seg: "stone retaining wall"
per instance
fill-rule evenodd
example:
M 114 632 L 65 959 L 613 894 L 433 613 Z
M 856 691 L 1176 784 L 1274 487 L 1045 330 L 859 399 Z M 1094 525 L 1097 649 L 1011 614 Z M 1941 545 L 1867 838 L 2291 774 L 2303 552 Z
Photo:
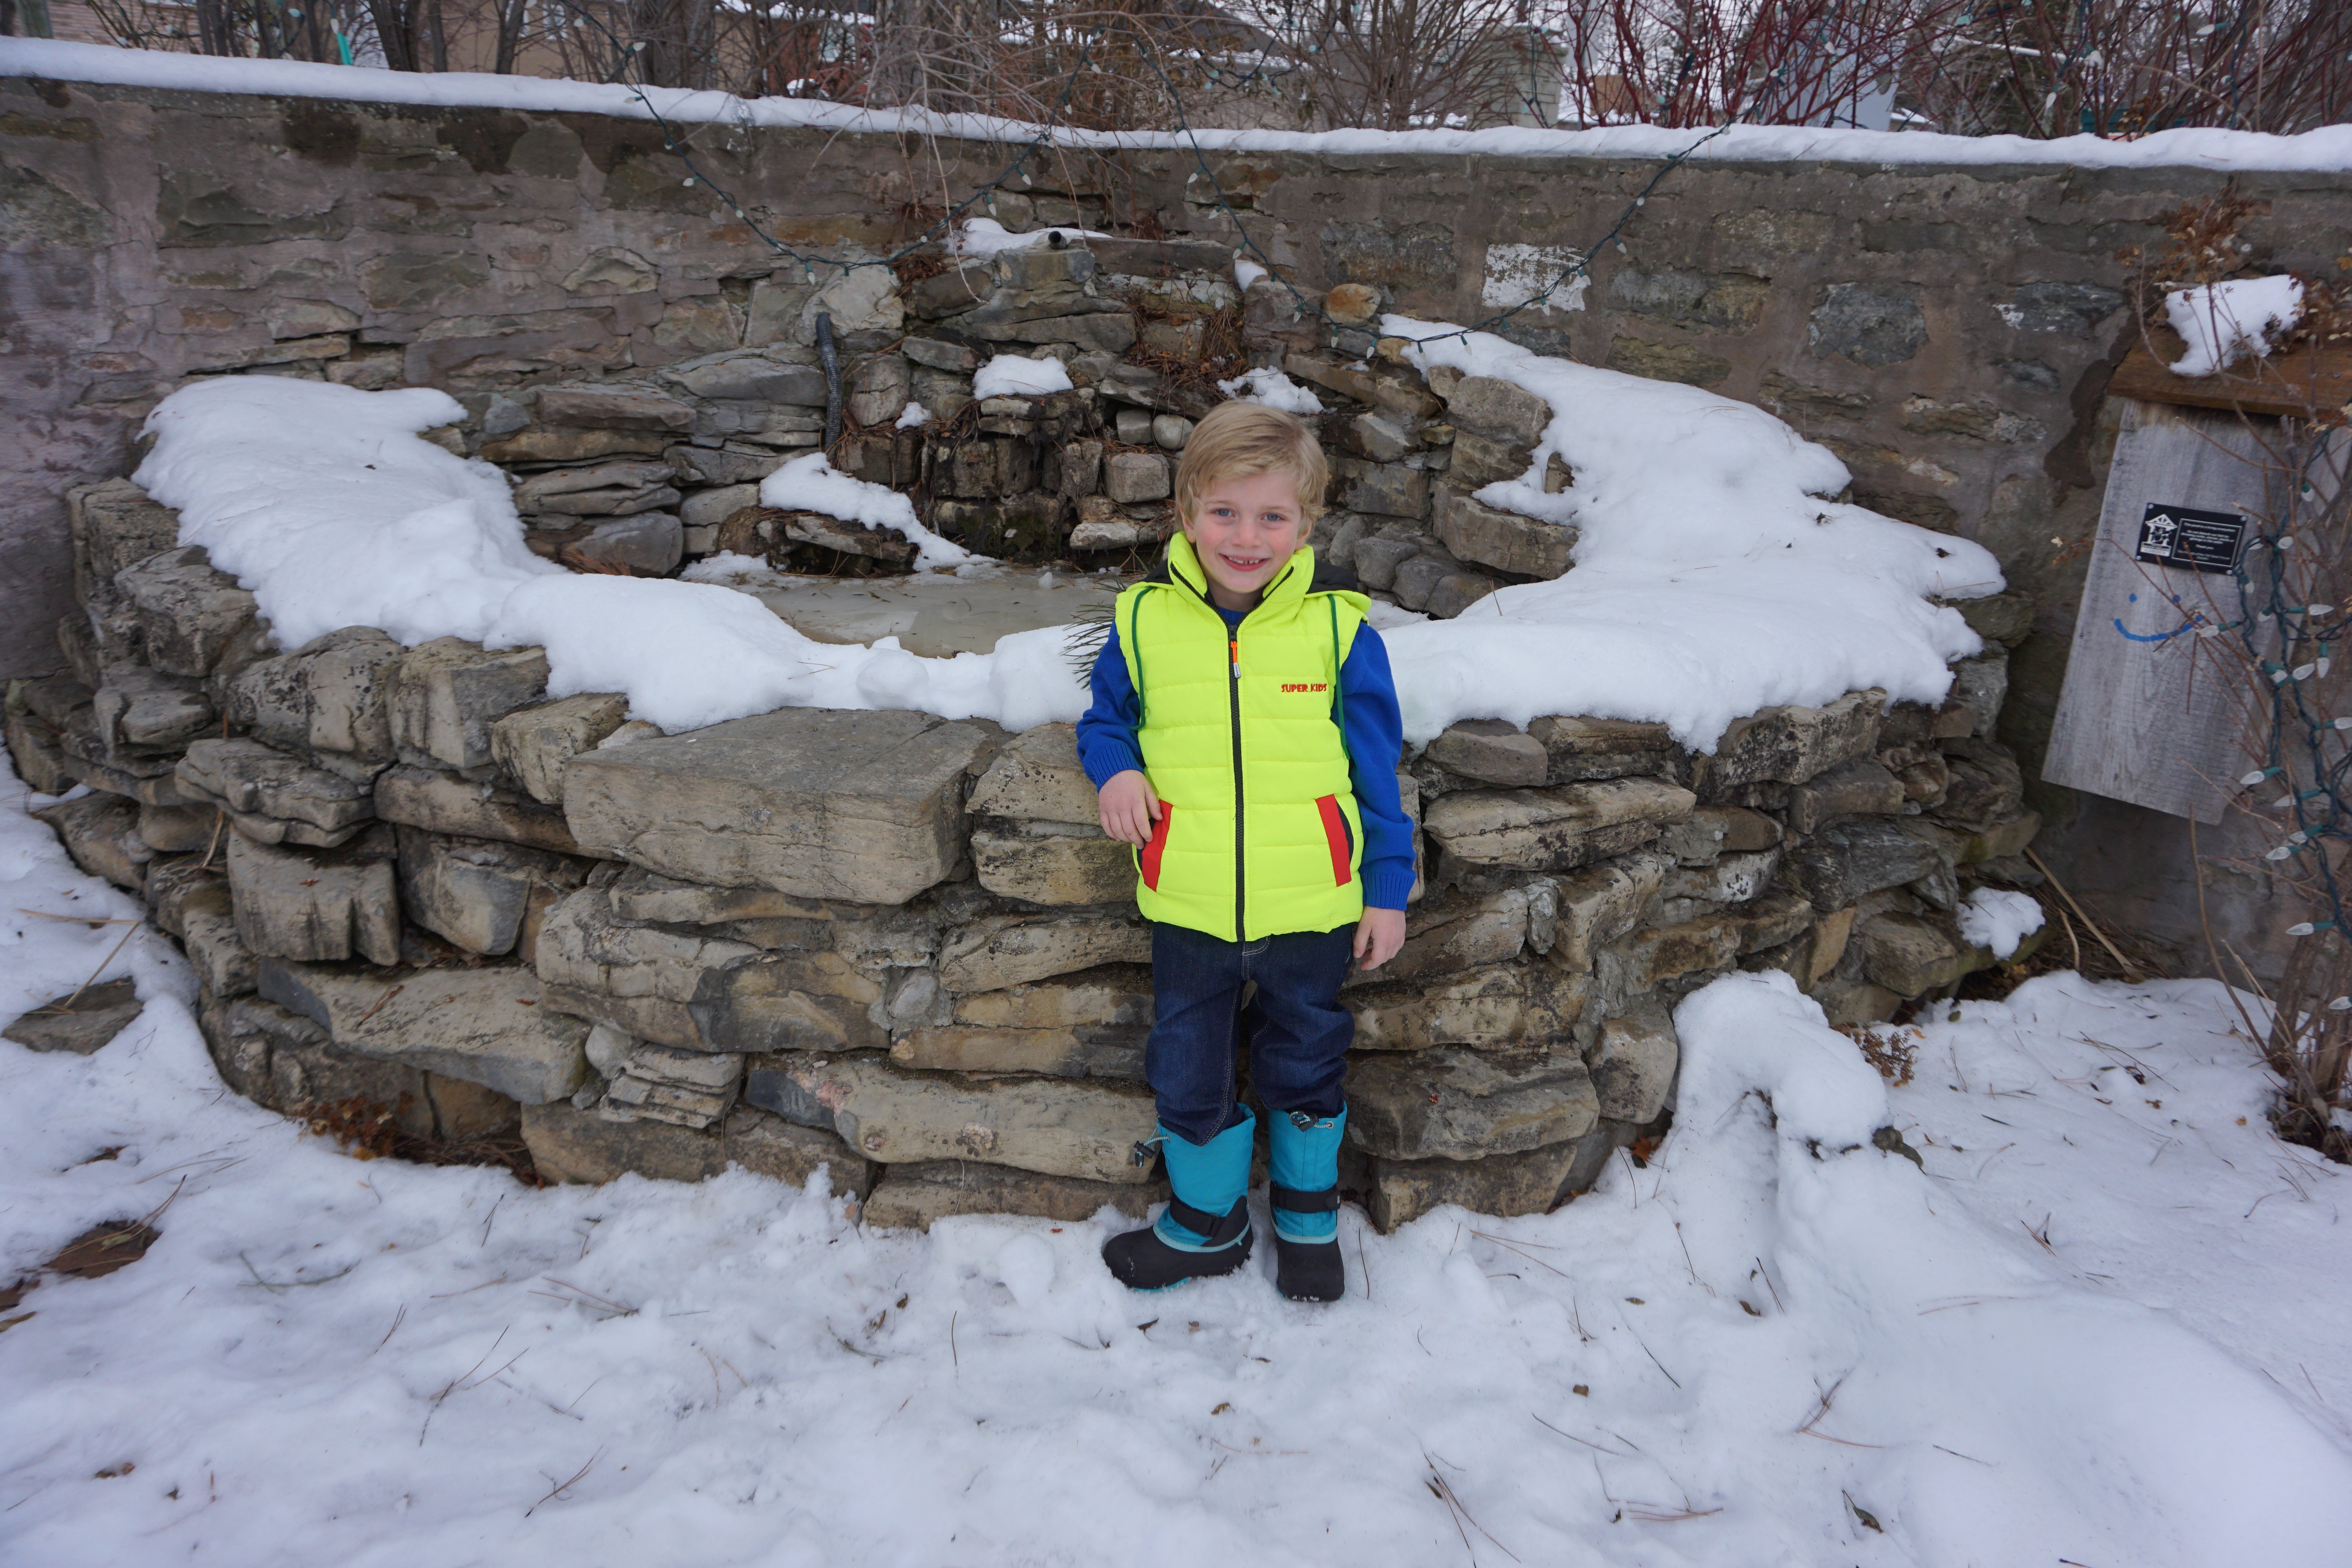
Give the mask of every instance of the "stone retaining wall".
M 809 278 L 698 184 L 648 122 L 568 113 L 391 106 L 17 80 L 0 82 L 0 397 L 12 411 L 0 507 L 0 676 L 58 668 L 48 630 L 71 598 L 65 490 L 123 472 L 139 419 L 187 377 L 233 371 L 451 387 L 477 409 L 477 437 L 518 416 L 493 397 L 554 379 L 654 374 L 709 353 L 808 345 Z M 1580 309 L 1528 310 L 1504 330 L 1542 351 L 1706 387 L 1769 407 L 1847 461 L 1864 505 L 1983 542 L 2032 606 L 2003 728 L 2053 829 L 2044 852 L 2080 896 L 2200 952 L 2203 918 L 2258 956 L 2275 923 L 2258 889 L 2222 878 L 2196 895 L 2179 822 L 2042 784 L 2033 777 L 2060 688 L 2115 426 L 2106 379 L 2134 334 L 2118 248 L 2157 241 L 2166 216 L 2231 178 L 2217 171 L 1780 163 L 1696 162 L 1677 169 L 1591 268 Z M 1655 169 L 1649 161 L 1426 154 L 1212 154 L 1149 151 L 1037 161 L 986 209 L 1015 231 L 1057 222 L 1231 247 L 1243 228 L 1314 298 L 1336 283 L 1371 285 L 1404 310 L 1465 322 L 1525 296 L 1611 226 Z M 1003 170 L 1005 149 L 985 143 L 714 125 L 693 127 L 697 159 L 786 244 L 846 256 L 885 250 Z M 814 439 L 806 381 L 756 421 L 549 448 L 532 492 L 551 547 L 584 544 L 587 521 L 617 519 L 588 552 L 650 563 L 712 533 L 762 465 Z M 1098 410 L 1105 468 L 1035 472 L 983 437 L 930 489 L 980 538 L 1023 553 L 1057 529 L 1098 550 L 1150 542 L 1160 434 L 1149 416 L 1186 410 L 1156 395 Z M 2352 214 L 2352 174 L 2253 172 L 2233 177 L 2257 205 L 2244 230 L 2254 261 L 2330 277 Z M 1465 550 L 1459 525 L 1433 538 L 1474 574 L 1465 582 L 1418 542 L 1401 591 L 1446 606 L 1490 573 L 1528 567 L 1508 539 Z M 1142 346 L 1182 354 L 1212 330 L 1214 301 L 1166 290 L 1136 325 Z M 936 398 L 964 359 L 909 346 L 856 389 L 877 412 L 898 387 Z M 860 471 L 908 483 L 908 447 L 875 446 Z M 1087 348 L 1114 315 L 1044 340 Z M 1397 547 L 1380 543 L 1364 559 L 1371 581 Z M 800 541 L 772 519 L 761 545 Z M 1367 428 L 1376 460 L 1394 441 Z
M 1 312 L 13 345 L 0 375 L 21 443 L 0 508 L 0 675 L 52 668 L 45 628 L 68 603 L 64 489 L 124 471 L 124 447 L 148 406 L 188 375 L 234 368 L 486 390 L 554 377 L 660 369 L 704 353 L 793 339 L 803 320 L 807 281 L 687 174 L 650 123 L 584 115 L 229 96 L 16 79 L 0 82 Z M 1865 505 L 1981 541 L 2037 606 L 2036 634 L 2021 651 L 2011 737 L 2032 761 L 2054 702 L 2104 468 L 2100 395 L 2131 331 L 2117 247 L 2157 240 L 2165 215 L 2223 184 L 2214 171 L 1696 162 L 1675 171 L 1592 269 L 1580 309 L 1527 312 L 1509 330 L 1545 352 L 1696 384 L 1771 408 L 1848 461 Z M 1055 222 L 1202 240 L 1229 249 L 1240 224 L 1314 296 L 1336 282 L 1373 284 L 1406 309 L 1465 322 L 1526 293 L 1525 281 L 1602 233 L 1654 169 L 1647 161 L 1428 155 L 1212 154 L 1213 184 L 1187 152 L 1138 151 L 1110 162 L 1042 160 L 987 209 L 1015 230 Z M 695 128 L 697 158 L 785 243 L 809 247 L 892 246 L 924 203 L 959 200 L 1003 170 L 1000 146 L 717 125 Z M 2252 172 L 2236 181 L 2260 205 L 2245 232 L 2260 260 L 2330 275 L 2352 212 L 2352 175 Z M 1160 346 L 1182 348 L 1194 322 L 1154 324 Z M 768 437 L 807 434 L 785 416 L 762 426 Z M 703 475 L 742 472 L 714 456 Z
M 8 265 L 66 289 L 44 327 L 83 337 L 54 356 L 47 458 L 96 481 L 62 485 L 74 604 L 7 702 L 8 743 L 31 785 L 96 792 L 44 812 L 84 868 L 143 894 L 199 974 L 205 1036 L 232 1086 L 289 1112 L 354 1100 L 394 1107 L 409 1132 L 453 1141 L 518 1126 L 551 1179 L 706 1175 L 732 1161 L 795 1180 L 825 1164 L 878 1225 L 985 1209 L 1076 1217 L 1164 1190 L 1129 1154 L 1152 1121 L 1140 1070 L 1152 1005 L 1129 850 L 1102 837 L 1066 726 L 1021 733 L 914 713 L 787 710 L 666 736 L 606 694 L 547 699 L 544 655 L 443 640 L 407 649 L 367 626 L 278 649 L 247 594 L 177 541 L 177 519 L 118 475 L 126 424 L 192 374 L 255 374 L 452 389 L 466 416 L 427 438 L 508 470 L 534 549 L 583 569 L 663 574 L 717 549 L 837 574 L 905 574 L 913 552 L 899 535 L 757 504 L 757 479 L 821 441 L 828 393 L 814 340 L 822 310 L 845 359 L 840 468 L 910 493 L 925 522 L 989 555 L 1137 567 L 1170 532 L 1172 460 L 1214 394 L 1201 362 L 1232 350 L 1317 388 L 1335 475 L 1318 552 L 1379 599 L 1444 617 L 1503 585 L 1570 571 L 1573 533 L 1471 500 L 1478 486 L 1528 471 L 1549 408 L 1508 383 L 1410 368 L 1372 330 L 1384 306 L 1475 316 L 1486 238 L 1614 200 L 1630 170 L 1600 164 L 1229 159 L 1220 167 L 1325 317 L 1272 281 L 1234 288 L 1230 222 L 1165 159 L 1135 159 L 1112 182 L 1000 200 L 1013 227 L 1143 214 L 1174 239 L 1112 238 L 813 280 L 709 214 L 642 125 L 573 116 L 403 110 L 5 83 L 22 247 Z M 1654 725 L 1575 717 L 1459 724 L 1399 763 L 1423 868 L 1404 952 L 1344 993 L 1358 1018 L 1347 1185 L 1388 1226 L 1448 1201 L 1501 1214 L 1549 1208 L 1669 1110 L 1677 1064 L 1672 1003 L 1731 967 L 1786 969 L 1842 1023 L 1876 1020 L 1991 962 L 1959 938 L 1952 910 L 1971 881 L 2032 879 L 2016 857 L 2037 828 L 2016 763 L 1992 737 L 2035 604 L 2015 593 L 1959 606 L 1988 640 L 1937 710 L 1867 693 L 1750 716 L 1701 758 Z M 1715 273 L 1595 269 L 1612 304 L 1513 328 L 1586 358 L 1757 395 L 1799 423 L 1885 424 L 1881 381 L 1915 359 L 1951 383 L 1924 407 L 1972 409 L 1991 340 L 1945 315 L 1811 282 L 1832 216 L 1762 208 L 1653 215 Z M 810 137 L 763 132 L 708 150 L 761 196 L 792 239 L 848 247 L 888 239 L 892 167 L 878 141 L 847 141 L 809 170 Z M 2088 375 L 2114 310 L 2088 281 L 2007 283 L 2042 371 Z M 2051 434 L 2038 416 L 1925 416 L 1915 395 L 1901 417 L 1974 487 Z M 974 401 L 972 370 L 1002 350 L 1061 359 L 1070 392 Z M 1716 374 L 1706 345 L 1834 329 L 1787 374 Z M 1856 171 L 1780 171 L 1825 205 L 1860 201 Z M 1942 527 L 1968 520 L 1899 505 L 1845 446 L 1860 500 Z M 1440 165 L 1503 205 L 1437 207 Z M 1924 254 L 1887 227 L 1855 267 Z M 58 259 L 76 245 L 104 265 L 70 279 Z M 1758 174 L 1689 170 L 1702 192 Z M 935 417 L 895 428 L 910 397 Z
M 457 1140 L 518 1125 L 547 1177 L 600 1181 L 625 1170 L 692 1180 L 734 1163 L 795 1180 L 824 1164 L 874 1224 L 914 1225 L 975 1209 L 1083 1217 L 1108 1201 L 1138 1214 L 1163 1187 L 1129 1154 L 1153 1124 L 1140 1059 L 1151 1016 L 1148 932 L 1133 908 L 1130 851 L 1102 837 L 1066 725 L 1021 732 L 911 712 L 784 710 L 666 736 L 606 695 L 546 699 L 544 656 L 445 639 L 408 649 L 367 627 L 277 650 L 248 595 L 177 541 L 176 518 L 119 479 L 69 496 L 80 610 L 63 624 L 67 673 L 11 686 L 6 735 L 22 776 L 43 792 L 86 782 L 95 793 L 42 811 L 85 869 L 143 894 L 199 975 L 205 1035 L 235 1089 L 291 1112 L 356 1099 L 392 1106 L 417 1135 Z M 1690 754 L 1658 725 L 1570 717 L 1457 724 L 1399 764 L 1423 868 L 1403 952 L 1342 992 L 1358 1020 L 1346 1184 L 1385 1227 L 1451 1201 L 1495 1214 L 1541 1211 L 1587 1184 L 1612 1153 L 1668 1114 L 1678 1061 L 1672 1003 L 1730 968 L 1785 969 L 1842 1023 L 1879 1019 L 1992 962 L 1960 938 L 1952 914 L 1968 884 L 2024 876 L 2016 856 L 2035 831 L 2015 762 L 1991 739 L 2025 605 L 2011 596 L 1962 606 L 1990 640 L 1937 710 L 1856 691 L 1822 709 L 1773 709 L 1736 723 L 1711 757 Z M 1418 569 L 1439 593 L 1497 580 L 1448 478 L 1475 424 L 1504 463 L 1528 435 L 1510 389 L 1441 374 L 1433 387 L 1391 366 L 1349 373 L 1365 405 L 1329 418 L 1408 431 L 1426 462 L 1362 460 L 1339 489 L 1417 479 L 1435 517 L 1336 513 L 1360 569 L 1391 542 L 1391 597 Z M 454 430 L 452 442 L 640 431 L 579 391 L 555 410 L 604 409 L 607 426 L 552 423 L 550 392 L 509 437 Z M 1427 437 L 1451 416 L 1452 451 Z M 775 521 L 750 508 L 726 527 Z

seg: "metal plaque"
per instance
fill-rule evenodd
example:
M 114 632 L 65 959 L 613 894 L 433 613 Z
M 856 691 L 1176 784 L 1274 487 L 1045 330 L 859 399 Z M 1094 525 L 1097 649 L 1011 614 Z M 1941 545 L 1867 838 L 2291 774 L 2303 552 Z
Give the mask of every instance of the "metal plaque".
M 2200 510 L 2170 503 L 2148 503 L 2141 521 L 2134 557 L 2139 562 L 2217 574 L 2234 573 L 2244 547 L 2249 520 L 2236 513 Z

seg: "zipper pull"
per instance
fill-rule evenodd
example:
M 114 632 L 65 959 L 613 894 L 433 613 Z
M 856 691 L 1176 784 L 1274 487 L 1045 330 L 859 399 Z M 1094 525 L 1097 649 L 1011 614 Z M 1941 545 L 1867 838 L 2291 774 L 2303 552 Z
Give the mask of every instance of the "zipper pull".
M 1237 680 L 1239 676 L 1238 658 L 1238 647 L 1237 632 L 1229 640 L 1232 679 Z

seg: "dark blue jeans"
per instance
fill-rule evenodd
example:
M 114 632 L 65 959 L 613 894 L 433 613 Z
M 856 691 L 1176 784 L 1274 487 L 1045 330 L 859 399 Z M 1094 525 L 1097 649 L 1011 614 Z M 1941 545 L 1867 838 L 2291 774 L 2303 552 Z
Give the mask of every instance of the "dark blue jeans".
M 1319 1119 L 1336 1115 L 1341 1108 L 1344 1054 L 1353 1040 L 1353 1018 L 1335 999 L 1352 961 L 1353 923 L 1328 932 L 1287 933 L 1236 944 L 1181 926 L 1161 923 L 1152 932 L 1156 1018 L 1146 1050 L 1146 1075 L 1156 1094 L 1159 1121 L 1171 1132 L 1200 1145 L 1242 1120 L 1234 1099 L 1238 1046 L 1247 1039 L 1252 1085 L 1267 1109 L 1277 1114 L 1301 1110 Z M 1255 982 L 1256 992 L 1244 1008 L 1240 998 L 1247 982 Z

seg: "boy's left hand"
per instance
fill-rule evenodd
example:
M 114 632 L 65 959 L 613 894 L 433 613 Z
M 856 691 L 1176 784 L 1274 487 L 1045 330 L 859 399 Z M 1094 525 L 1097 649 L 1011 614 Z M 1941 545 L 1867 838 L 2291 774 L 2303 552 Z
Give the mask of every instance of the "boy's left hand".
M 1395 956 L 1404 942 L 1406 922 L 1404 910 L 1368 908 L 1360 919 L 1354 936 L 1353 951 L 1358 968 L 1366 971 L 1376 969 Z

